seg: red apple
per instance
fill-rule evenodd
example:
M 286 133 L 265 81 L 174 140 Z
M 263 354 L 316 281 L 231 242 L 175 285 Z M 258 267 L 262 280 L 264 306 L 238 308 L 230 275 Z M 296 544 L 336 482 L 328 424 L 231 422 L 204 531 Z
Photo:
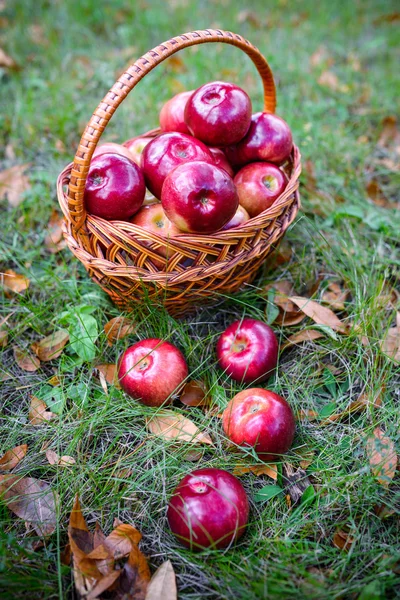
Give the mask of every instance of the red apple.
M 145 194 L 145 183 L 141 169 L 130 159 L 120 154 L 106 153 L 97 156 L 91 161 L 87 178 L 84 199 L 87 212 L 107 220 L 117 220 L 128 221 L 139 209 L 143 202 Z
M 293 145 L 291 130 L 286 122 L 275 114 L 263 112 L 259 112 L 252 116 L 250 127 L 245 137 L 235 146 L 224 149 L 228 159 L 234 167 L 239 167 L 251 162 L 262 161 L 267 161 L 279 164 L 283 163 L 290 155 Z
M 233 380 L 243 383 L 261 382 L 266 380 L 277 365 L 278 355 L 278 341 L 271 327 L 260 321 L 250 318 L 246 318 L 241 321 L 237 321 L 228 326 L 226 330 L 221 334 L 217 343 L 217 358 L 220 366 Z
M 214 161 L 215 165 L 223 169 L 233 178 L 234 176 L 234 171 L 227 158 L 224 152 L 220 148 L 214 147 L 209 147 L 209 151 L 210 150 L 214 157 Z
M 162 134 L 153 139 L 145 148 L 142 155 L 142 165 L 148 189 L 158 198 L 161 199 L 161 192 L 164 181 L 168 174 L 179 165 L 194 161 L 204 161 L 214 165 L 214 159 L 209 149 L 201 141 L 197 140 L 191 136 L 176 132 Z
M 97 156 L 107 153 L 111 153 L 123 155 L 131 160 L 135 160 L 129 149 L 120 144 L 112 142 L 106 142 L 96 147 L 93 154 L 92 159 Z
M 168 132 L 172 131 L 190 134 L 189 130 L 184 120 L 184 113 L 187 102 L 193 92 L 193 90 L 185 92 L 182 92 L 176 95 L 164 104 L 160 112 L 159 118 L 161 130 L 164 132 Z
M 179 229 L 168 219 L 161 204 L 160 203 L 142 207 L 139 211 L 131 220 L 131 223 L 139 226 L 145 229 L 149 232 L 165 238 L 166 240 L 173 238 L 181 233 Z M 162 255 L 166 257 L 172 253 L 168 251 L 167 245 L 166 247 L 160 246 L 157 251 Z
M 185 110 L 185 121 L 191 133 L 197 138 L 211 146 L 225 146 L 238 143 L 246 134 L 250 126 L 252 106 L 251 101 L 246 92 L 239 87 L 230 83 L 216 81 L 205 84 L 195 91 L 187 102 Z
M 283 192 L 287 185 L 288 179 L 285 173 L 274 164 L 265 162 L 255 162 L 247 165 L 240 170 L 234 178 L 234 182 L 238 192 L 240 204 L 245 208 L 251 217 L 256 216 L 271 206 L 275 201 Z
M 199 551 L 210 547 L 214 549 L 227 547 L 243 535 L 248 521 L 249 505 L 246 493 L 240 481 L 227 471 L 214 468 L 207 468 L 194 471 L 183 478 L 175 490 L 169 503 L 167 515 L 169 525 L 174 535 L 187 547 L 192 550 Z
M 135 137 L 124 142 L 123 146 L 126 147 L 133 157 L 133 160 L 141 167 L 141 158 L 143 151 L 144 147 L 154 138 L 148 137 Z
M 178 392 L 188 374 L 188 368 L 184 357 L 177 347 L 168 342 L 154 338 L 149 338 L 136 343 L 127 349 L 122 356 L 118 364 L 118 378 L 122 388 L 128 395 L 151 407 L 159 407 L 167 401 L 171 402 L 173 393 Z
M 243 224 L 249 220 L 249 215 L 245 209 L 244 207 L 239 204 L 239 205 L 236 212 L 232 218 L 222 229 L 223 231 L 237 227 Z
M 195 161 L 181 165 L 171 172 L 165 180 L 162 190 L 162 204 L 169 219 L 182 231 L 188 232 L 211 233 L 219 230 L 232 218 L 238 208 L 238 196 L 233 181 L 224 170 L 213 165 L 202 161 Z
M 295 421 L 292 409 L 285 399 L 271 391 L 260 388 L 251 388 L 238 393 L 228 404 L 224 411 L 222 423 L 224 431 L 231 441 L 237 445 L 253 447 L 260 458 L 265 461 L 275 460 L 288 451 L 292 444 L 295 432 Z

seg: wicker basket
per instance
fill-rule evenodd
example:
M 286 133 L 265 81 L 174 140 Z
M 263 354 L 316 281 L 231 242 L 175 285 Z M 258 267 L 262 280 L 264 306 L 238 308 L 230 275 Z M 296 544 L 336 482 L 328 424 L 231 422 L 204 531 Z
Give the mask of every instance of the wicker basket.
M 301 168 L 299 151 L 295 146 L 285 169 L 289 177 L 289 182 L 284 192 L 269 209 L 236 228 L 207 235 L 185 234 L 166 240 L 130 223 L 118 221 L 109 222 L 85 212 L 84 201 L 85 184 L 92 155 L 107 124 L 119 105 L 140 80 L 156 66 L 174 53 L 189 46 L 210 42 L 221 42 L 237 46 L 251 58 L 261 77 L 264 88 L 264 110 L 274 112 L 276 103 L 273 76 L 268 64 L 256 47 L 239 35 L 221 30 L 204 30 L 190 32 L 167 41 L 145 54 L 122 74 L 95 111 L 82 136 L 73 164 L 68 165 L 59 176 L 57 184 L 58 199 L 65 217 L 64 236 L 71 251 L 85 266 L 89 274 L 110 296 L 119 307 L 128 310 L 145 298 L 164 305 L 171 314 L 178 316 L 195 307 L 236 291 L 255 277 L 257 270 L 277 244 L 296 215 L 300 205 L 298 187 Z M 159 249 L 168 246 L 168 261 L 161 268 Z M 160 131 L 155 130 L 145 135 L 154 136 Z

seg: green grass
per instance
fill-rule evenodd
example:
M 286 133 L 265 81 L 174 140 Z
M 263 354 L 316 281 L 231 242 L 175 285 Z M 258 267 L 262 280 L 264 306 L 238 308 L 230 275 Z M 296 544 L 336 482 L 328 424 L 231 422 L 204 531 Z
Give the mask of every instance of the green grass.
M 15 472 L 46 480 L 60 497 L 58 529 L 41 550 L 31 550 L 35 536 L 0 503 L 0 598 L 73 598 L 72 572 L 60 562 L 74 496 L 78 491 L 88 523 L 97 521 L 109 533 L 114 517 L 134 523 L 143 533 L 143 548 L 153 569 L 169 557 L 176 570 L 180 599 L 343 598 L 400 598 L 398 512 L 386 519 L 376 517 L 373 506 L 383 502 L 396 511 L 400 500 L 398 475 L 387 490 L 378 484 L 368 469 L 364 440 L 379 424 L 399 447 L 399 369 L 379 352 L 379 341 L 394 322 L 394 311 L 376 301 L 384 285 L 400 286 L 399 211 L 376 207 L 364 192 L 369 178 L 375 175 L 393 203 L 396 199 L 400 174 L 376 163 L 386 152 L 376 148 L 384 117 L 395 113 L 400 91 L 396 22 L 378 21 L 381 15 L 395 13 L 396 3 L 287 1 L 247 3 L 258 20 L 243 19 L 244 4 L 238 1 L 193 2 L 178 0 L 169 3 L 83 0 L 8 0 L 4 9 L 0 46 L 24 68 L 18 72 L 0 71 L 0 146 L 12 145 L 16 159 L 0 154 L 0 169 L 30 161 L 31 189 L 16 210 L 1 203 L 0 268 L 26 273 L 32 284 L 24 296 L 3 297 L 0 319 L 9 315 L 10 341 L 1 353 L 2 367 L 13 376 L 1 384 L 0 452 L 26 442 L 30 451 Z M 68 250 L 52 256 L 43 244 L 51 211 L 56 205 L 55 180 L 62 167 L 72 159 L 86 122 L 123 67 L 158 43 L 184 31 L 211 26 L 238 31 L 255 43 L 269 60 L 277 80 L 278 113 L 288 120 L 305 161 L 312 161 L 324 197 L 302 186 L 303 211 L 285 237 L 293 252 L 290 262 L 280 266 L 266 265 L 255 284 L 214 309 L 199 309 L 195 316 L 178 321 L 151 307 L 137 314 L 138 332 L 109 348 L 101 328 L 118 313 Z M 323 427 L 315 422 L 300 421 L 288 460 L 298 467 L 296 449 L 306 446 L 316 455 L 307 471 L 316 491 L 315 501 L 288 508 L 283 493 L 261 504 L 253 501 L 255 493 L 272 480 L 250 474 L 240 477 L 251 499 L 251 522 L 245 537 L 230 551 L 190 554 L 175 541 L 166 527 L 165 510 L 170 494 L 181 477 L 196 466 L 212 466 L 232 470 L 241 459 L 227 449 L 219 419 L 199 409 L 180 409 L 216 440 L 198 463 L 188 461 L 187 450 L 148 435 L 144 419 L 153 413 L 111 387 L 106 396 L 92 370 L 95 362 L 114 362 L 126 346 L 147 335 L 167 338 L 179 346 L 187 358 L 191 372 L 205 380 L 212 390 L 212 407 L 222 409 L 240 386 L 231 383 L 215 366 L 214 346 L 219 332 L 231 321 L 244 315 L 263 319 L 267 301 L 259 292 L 265 284 L 280 279 L 292 279 L 297 294 L 305 294 L 320 275 L 322 282 L 314 298 L 319 299 L 328 280 L 340 280 L 351 292 L 341 317 L 358 324 L 371 343 L 365 348 L 357 335 L 326 337 L 283 352 L 277 373 L 267 386 L 284 395 L 296 410 L 319 410 L 333 401 L 342 410 L 364 390 L 372 393 L 385 384 L 382 406 Z M 257 110 L 262 108 L 261 85 L 249 60 L 233 47 L 204 46 L 182 53 L 183 71 L 161 66 L 142 81 L 113 117 L 104 138 L 120 141 L 153 127 L 162 103 L 174 93 L 219 77 L 245 85 Z M 61 313 L 89 304 L 100 331 L 93 362 L 82 360 L 68 347 L 62 356 L 32 374 L 21 371 L 13 360 L 12 345 L 26 347 L 62 324 Z M 42 395 L 54 407 L 47 383 L 55 373 L 60 376 L 59 419 L 39 428 L 28 424 L 29 394 Z M 334 91 L 317 83 L 327 64 L 312 68 L 309 58 L 322 44 L 345 91 Z M 76 466 L 66 469 L 48 465 L 42 445 L 76 458 Z M 347 554 L 331 544 L 336 528 L 351 527 L 355 540 Z M 335 386 L 322 389 L 327 364 L 336 367 Z M 282 342 L 305 324 L 275 329 Z

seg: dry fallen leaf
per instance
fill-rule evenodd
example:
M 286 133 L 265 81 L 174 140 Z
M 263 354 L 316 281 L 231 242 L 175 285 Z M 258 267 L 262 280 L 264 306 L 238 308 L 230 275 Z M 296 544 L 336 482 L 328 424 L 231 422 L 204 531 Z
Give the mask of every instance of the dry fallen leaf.
M 147 427 L 152 434 L 171 440 L 178 441 L 183 441 L 193 443 L 201 443 L 213 445 L 213 443 L 209 435 L 201 432 L 195 424 L 189 419 L 178 413 L 171 411 L 164 410 L 158 412 L 156 416 L 147 421 Z
M 275 481 L 277 480 L 278 473 L 277 464 L 258 464 L 254 465 L 239 465 L 233 468 L 233 474 L 239 476 L 251 472 L 257 476 L 266 475 Z
M 310 421 L 310 422 L 314 421 L 318 419 L 318 412 L 317 412 L 313 410 L 309 409 L 304 410 L 302 408 L 299 412 L 299 420 L 306 421 Z
M 349 88 L 346 84 L 341 84 L 339 79 L 337 75 L 332 71 L 326 70 L 319 76 L 318 83 L 323 86 L 328 88 L 333 91 L 348 92 Z
M 2 48 L 0 48 L 0 67 L 2 68 L 6 68 L 12 70 L 20 70 L 20 67 L 13 58 L 6 54 Z
M 373 406 L 377 409 L 381 404 L 381 396 L 382 388 L 375 396 L 365 393 L 361 394 L 358 399 L 350 403 L 348 407 L 343 411 L 336 413 L 331 414 L 330 416 L 320 422 L 321 426 L 327 425 L 340 420 L 344 418 L 348 418 L 350 414 L 361 412 L 367 409 L 367 407 Z
M 95 369 L 99 372 L 100 383 L 101 383 L 104 391 L 107 395 L 108 392 L 106 382 L 120 390 L 121 387 L 118 378 L 117 364 L 113 363 L 108 364 L 102 364 L 96 365 Z
M 297 504 L 295 503 L 299 502 L 305 490 L 311 486 L 311 482 L 308 477 L 304 469 L 300 468 L 296 469 L 289 463 L 283 463 L 283 479 L 285 490 L 289 495 L 291 499 L 292 503 Z
M 400 311 L 398 311 L 396 317 L 396 327 L 389 328 L 385 337 L 381 342 L 380 346 L 383 353 L 387 355 L 391 359 L 396 362 L 400 362 Z
M 351 534 L 343 530 L 339 529 L 335 532 L 333 539 L 333 545 L 337 548 L 344 551 L 348 552 L 350 549 L 352 544 L 354 543 L 355 539 Z
M 281 347 L 281 351 L 285 350 L 286 348 L 290 346 L 299 344 L 305 341 L 313 341 L 326 336 L 325 334 L 319 331 L 311 329 L 304 329 L 290 336 L 286 341 Z
M 55 530 L 57 522 L 56 509 L 56 498 L 48 483 L 37 479 L 27 477 L 21 478 L 15 475 L 0 475 L 0 493 L 7 507 L 19 517 L 32 525 L 39 536 L 47 536 L 52 534 Z
M 389 149 L 393 149 L 397 154 L 400 153 L 400 131 L 398 128 L 398 121 L 396 116 L 391 115 L 384 118 L 382 123 L 383 127 L 377 144 L 379 148 Z
M 179 399 L 184 404 L 188 406 L 203 406 L 209 404 L 211 400 L 204 382 L 197 380 L 189 380 L 185 385 Z
M 2 283 L 4 288 L 6 292 L 21 293 L 28 289 L 30 282 L 28 278 L 21 274 L 19 274 L 14 271 L 10 269 L 4 272 L 2 279 Z
M 31 165 L 29 164 L 25 164 L 23 165 L 17 165 L 8 169 L 4 170 L 0 172 L 0 200 L 7 198 L 9 205 L 15 208 L 23 201 L 23 195 L 30 187 L 29 179 L 25 174 L 26 169 Z
M 378 426 L 374 431 L 372 436 L 367 439 L 366 450 L 370 465 L 371 465 L 371 470 L 378 482 L 387 487 L 389 485 L 395 474 L 398 460 L 393 442 Z
M 120 316 L 112 319 L 105 324 L 104 329 L 107 339 L 108 345 L 112 346 L 112 342 L 122 339 L 131 334 L 136 332 L 137 328 L 136 324 L 126 317 Z
M 33 356 L 26 351 L 19 348 L 15 346 L 13 349 L 14 354 L 14 358 L 18 366 L 23 370 L 29 372 L 33 372 L 37 371 L 40 367 L 40 361 L 37 357 Z
M 177 600 L 177 590 L 175 573 L 171 562 L 167 559 L 154 573 L 148 585 L 145 600 Z
M 56 452 L 50 449 L 49 448 L 46 452 L 46 457 L 50 465 L 66 466 L 70 466 L 76 464 L 76 462 L 74 458 L 70 456 L 66 455 L 60 457 Z
M 390 23 L 395 22 L 400 20 L 400 14 L 399 12 L 396 12 L 392 13 L 388 13 L 380 16 L 375 19 L 374 18 L 373 24 L 376 25 L 387 22 L 388 23 Z
M 344 302 L 345 302 L 349 294 L 349 290 L 342 290 L 339 284 L 335 282 L 331 282 L 328 286 L 326 291 L 322 294 L 322 301 L 327 304 L 328 304 L 335 310 L 344 310 L 345 308 Z
M 165 63 L 167 70 L 168 70 L 173 73 L 183 73 L 187 71 L 187 68 L 183 60 L 180 56 L 175 55 L 168 58 Z
M 266 22 L 260 19 L 259 13 L 249 10 L 242 10 L 237 14 L 236 19 L 237 23 L 241 24 L 245 23 L 249 24 L 256 29 L 259 29 L 266 26 Z
M 25 456 L 27 452 L 28 446 L 25 444 L 14 447 L 13 449 L 7 451 L 0 459 L 0 470 L 5 471 L 12 470 Z
M 288 297 L 294 293 L 292 282 L 286 280 L 282 280 L 265 286 L 264 290 L 267 292 L 273 288 L 275 291 L 274 302 L 279 308 L 279 313 L 275 319 L 275 323 L 282 326 L 288 326 L 298 324 L 305 318 L 304 313 L 298 309 L 298 307 L 293 304 Z
M 314 68 L 319 66 L 325 64 L 330 67 L 334 62 L 333 58 L 329 54 L 327 47 L 321 44 L 314 52 L 310 57 L 310 65 Z
M 41 425 L 45 422 L 49 421 L 57 417 L 57 415 L 47 410 L 46 404 L 41 400 L 35 396 L 31 396 L 31 403 L 28 416 L 30 424 L 35 426 L 37 425 Z
M 46 362 L 58 358 L 62 354 L 63 350 L 69 339 L 69 332 L 63 329 L 61 329 L 56 331 L 52 334 L 44 338 L 38 342 L 34 342 L 31 346 L 32 349 L 41 361 Z
M 299 462 L 300 468 L 305 469 L 312 464 L 313 460 L 314 460 L 315 454 L 313 450 L 307 447 L 301 447 L 295 450 L 296 456 L 300 458 Z
M 8 340 L 8 332 L 5 330 L 0 328 L 0 348 L 4 348 L 7 346 Z
M 44 244 L 49 251 L 54 254 L 66 247 L 66 241 L 63 236 L 62 226 L 64 219 L 57 211 L 53 209 L 50 218 L 47 228 L 48 232 L 44 240 Z
M 347 333 L 348 327 L 328 308 L 322 306 L 316 302 L 308 298 L 293 296 L 288 299 L 298 306 L 301 311 L 317 323 L 317 324 L 329 326 L 333 330 L 343 333 Z

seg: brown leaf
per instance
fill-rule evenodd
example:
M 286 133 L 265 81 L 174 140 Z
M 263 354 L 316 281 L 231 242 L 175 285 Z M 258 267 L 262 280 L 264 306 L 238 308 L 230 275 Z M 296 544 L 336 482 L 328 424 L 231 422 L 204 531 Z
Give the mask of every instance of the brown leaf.
M 8 340 L 8 332 L 5 330 L 0 328 L 0 348 L 4 348 L 7 346 Z
M 313 341 L 325 336 L 325 334 L 319 331 L 311 329 L 304 329 L 292 335 L 291 335 L 281 347 L 281 351 L 283 351 L 288 347 L 292 345 L 296 345 L 301 343 L 305 341 Z
M 14 353 L 14 358 L 18 366 L 23 370 L 29 372 L 33 372 L 37 371 L 40 367 L 40 361 L 37 357 L 33 356 L 26 351 L 19 348 L 15 346 L 13 349 Z
M 12 449 L 7 451 L 0 459 L 0 470 L 4 471 L 11 470 L 24 458 L 27 452 L 28 446 L 25 444 L 16 447 Z
M 396 316 L 396 327 L 389 328 L 385 337 L 381 342 L 380 345 L 382 352 L 395 362 L 400 362 L 400 310 Z
M 49 463 L 49 464 L 53 465 L 64 466 L 70 466 L 76 464 L 76 462 L 74 458 L 70 456 L 66 455 L 60 457 L 56 452 L 50 449 L 49 448 L 46 452 L 46 457 Z
M 171 440 L 188 442 L 193 443 L 202 443 L 212 445 L 213 443 L 209 435 L 201 432 L 195 424 L 189 419 L 178 413 L 171 411 L 164 410 L 158 412 L 156 416 L 147 421 L 147 427 L 152 434 Z
M 63 216 L 53 209 L 50 218 L 47 228 L 48 232 L 44 240 L 45 246 L 50 252 L 54 254 L 66 247 L 66 241 L 63 236 L 62 225 L 64 220 Z
M 2 68 L 6 68 L 12 70 L 20 70 L 21 67 L 19 66 L 13 58 L 6 54 L 2 48 L 0 48 L 0 67 Z
M 242 10 L 237 14 L 236 19 L 237 23 L 241 24 L 245 23 L 249 23 L 253 27 L 256 29 L 259 29 L 266 26 L 266 23 L 260 19 L 259 14 L 253 11 L 247 10 Z
M 115 560 L 118 560 L 129 555 L 133 547 L 138 545 L 142 537 L 141 533 L 136 528 L 129 524 L 125 524 L 121 523 L 113 530 L 111 534 L 104 539 L 101 544 L 96 547 L 88 554 L 88 558 L 98 559 L 104 557 L 104 552 Z
M 9 205 L 15 208 L 22 202 L 24 193 L 30 188 L 29 178 L 24 174 L 26 170 L 30 165 L 28 163 L 23 165 L 17 165 L 8 169 L 4 170 L 0 172 L 0 200 L 7 198 Z
M 314 68 L 319 66 L 325 64 L 330 67 L 334 62 L 333 58 L 329 55 L 327 47 L 321 44 L 314 52 L 310 57 L 310 65 Z
M 299 412 L 299 419 L 303 421 L 303 420 L 307 420 L 311 422 L 317 420 L 318 418 L 318 412 L 317 412 L 313 410 L 309 409 L 303 410 L 302 408 Z
M 337 548 L 344 551 L 348 552 L 352 544 L 354 543 L 355 539 L 351 534 L 343 530 L 339 529 L 335 533 L 333 539 L 333 545 Z
M 382 123 L 383 127 L 377 145 L 381 148 L 394 150 L 397 154 L 400 153 L 400 132 L 398 128 L 398 121 L 396 116 L 391 115 L 384 118 Z
M 298 306 L 300 310 L 317 323 L 317 324 L 329 326 L 333 330 L 343 333 L 347 333 L 348 327 L 328 308 L 322 306 L 316 302 L 307 298 L 295 296 L 289 298 L 292 302 Z
M 349 87 L 345 84 L 341 84 L 339 79 L 337 75 L 332 71 L 326 70 L 319 76 L 318 83 L 322 86 L 326 87 L 333 91 L 339 91 L 345 93 L 349 91 Z
M 302 459 L 299 462 L 300 468 L 304 469 L 308 468 L 313 461 L 315 456 L 315 454 L 313 450 L 307 447 L 303 447 L 296 449 L 296 456 L 297 456 Z
M 171 562 L 167 559 L 156 571 L 153 575 L 147 589 L 145 600 L 177 600 L 177 590 L 175 573 Z
M 61 385 L 61 381 L 59 376 L 57 375 L 58 374 L 54 375 L 46 382 L 50 385 L 54 387 Z
M 32 525 L 39 536 L 47 536 L 52 534 L 55 530 L 57 522 L 56 509 L 56 501 L 54 493 L 46 482 L 32 478 L 20 478 L 14 475 L 0 475 L 0 493 L 8 508 L 19 517 Z
M 277 464 L 257 464 L 255 465 L 237 465 L 233 470 L 233 474 L 239 476 L 251 472 L 257 476 L 266 475 L 275 481 L 277 480 L 278 473 Z
M 290 313 L 283 313 L 281 312 L 275 320 L 275 323 L 278 325 L 287 327 L 299 324 L 304 320 L 306 315 L 300 311 Z
M 99 377 L 102 384 L 104 390 L 104 386 L 100 376 L 103 375 L 104 381 L 115 387 L 119 389 L 121 388 L 118 378 L 117 366 L 114 362 L 110 364 L 104 364 L 96 365 L 95 369 L 99 372 Z M 105 393 L 109 393 L 107 389 L 105 389 Z
M 134 546 L 130 552 L 128 560 L 124 566 L 118 583 L 118 587 L 114 594 L 116 600 L 145 600 L 148 583 L 150 581 L 151 575 L 149 567 L 146 559 L 137 546 Z
M 344 310 L 345 308 L 344 302 L 345 302 L 349 294 L 349 290 L 342 290 L 339 284 L 335 282 L 330 282 L 327 289 L 322 296 L 322 301 L 330 305 L 333 309 L 338 310 Z
M 170 72 L 175 73 L 183 73 L 187 71 L 187 68 L 183 60 L 180 56 L 176 55 L 175 55 L 168 58 L 165 63 L 166 67 Z
M 104 592 L 108 590 L 116 581 L 121 575 L 122 570 L 112 570 L 106 575 L 99 579 L 89 593 L 85 596 L 86 600 L 94 600 L 100 596 Z
M 390 13 L 382 15 L 376 18 L 373 22 L 374 25 L 380 24 L 385 22 L 390 23 L 395 22 L 400 20 L 400 13 L 398 12 L 393 12 L 395 13 Z
M 41 425 L 45 422 L 49 421 L 57 417 L 57 415 L 47 410 L 46 404 L 41 400 L 35 396 L 31 396 L 31 403 L 28 417 L 31 425 Z
M 366 393 L 361 394 L 358 399 L 350 403 L 348 407 L 342 412 L 334 413 L 325 419 L 323 419 L 320 423 L 321 426 L 327 425 L 340 420 L 347 417 L 351 414 L 364 411 L 368 406 L 373 406 L 377 408 L 381 405 L 381 401 L 380 392 L 383 390 L 379 390 L 379 393 L 374 396 L 372 396 Z
M 120 316 L 112 319 L 105 324 L 104 329 L 107 339 L 108 345 L 112 346 L 113 342 L 122 339 L 131 334 L 136 332 L 138 326 L 126 317 Z
M 283 479 L 286 492 L 289 494 L 291 499 L 294 504 L 299 502 L 304 492 L 307 488 L 311 486 L 311 482 L 308 477 L 305 471 L 301 467 L 295 470 L 293 466 L 289 463 L 283 463 Z
M 397 457 L 394 444 L 390 438 L 377 426 L 374 431 L 372 436 L 367 439 L 366 450 L 370 465 L 371 465 L 371 470 L 378 482 L 387 487 L 389 485 L 395 474 L 398 460 Z
M 53 360 L 57 358 L 62 354 L 63 350 L 69 339 L 69 332 L 63 329 L 61 329 L 56 331 L 52 334 L 44 338 L 38 342 L 34 342 L 31 346 L 32 349 L 41 361 L 45 362 Z
M 17 273 L 10 269 L 4 272 L 3 277 L 3 286 L 7 292 L 20 293 L 24 292 L 29 287 L 30 283 L 29 279 L 23 275 Z
M 188 406 L 201 406 L 208 405 L 211 400 L 204 382 L 197 380 L 189 380 L 185 385 L 183 389 L 182 393 L 180 397 L 180 401 L 184 404 Z

